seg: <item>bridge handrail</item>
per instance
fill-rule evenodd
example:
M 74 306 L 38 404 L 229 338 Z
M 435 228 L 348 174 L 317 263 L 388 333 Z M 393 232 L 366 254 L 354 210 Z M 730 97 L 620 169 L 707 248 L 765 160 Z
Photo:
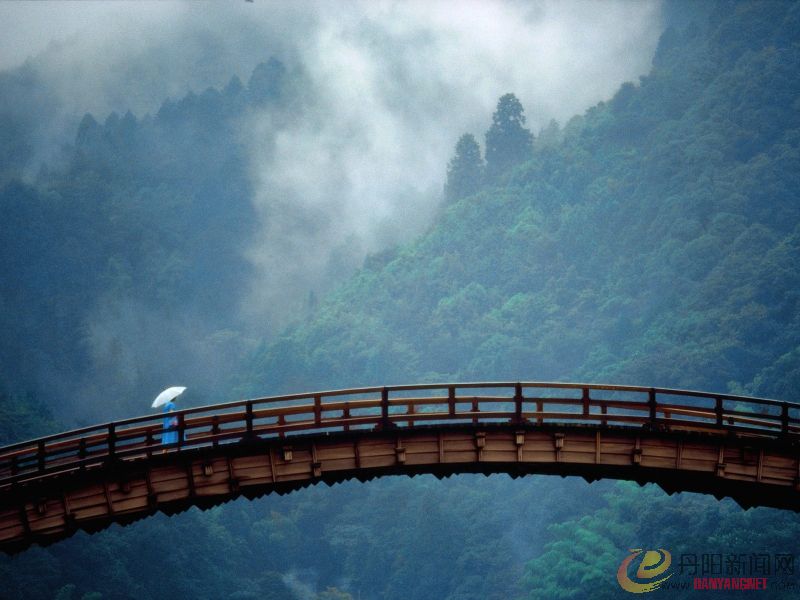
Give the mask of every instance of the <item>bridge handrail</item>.
M 0 447 L 0 488 L 21 481 L 94 465 L 105 460 L 151 455 L 156 447 L 177 450 L 215 445 L 227 440 L 245 439 L 267 435 L 283 438 L 290 432 L 326 431 L 371 426 L 383 427 L 412 426 L 415 421 L 471 421 L 475 423 L 508 418 L 521 425 L 551 423 L 553 419 L 587 421 L 600 424 L 625 423 L 698 430 L 740 432 L 759 436 L 800 438 L 800 419 L 789 413 L 800 408 L 798 403 L 721 393 L 654 387 L 563 382 L 503 382 L 439 383 L 365 387 L 263 397 L 179 410 L 170 414 L 179 420 L 179 442 L 163 446 L 160 439 L 163 412 L 85 427 Z M 581 398 L 556 396 L 525 397 L 525 389 L 580 390 Z M 779 408 L 779 414 L 761 413 L 725 407 L 730 401 Z M 608 392 L 645 394 L 646 398 L 634 400 L 592 397 L 591 392 Z M 457 391 L 508 389 L 512 396 L 457 395 Z M 446 392 L 444 396 L 402 397 L 389 395 L 413 391 Z M 506 403 L 515 405 L 513 410 L 480 410 L 480 403 Z M 582 412 L 545 411 L 547 404 L 582 407 Z M 677 403 L 682 397 L 711 400 L 713 407 Z M 433 409 L 447 405 L 447 412 L 417 412 L 417 407 Z M 608 408 L 647 414 L 641 415 L 609 413 Z M 304 400 L 309 402 L 271 408 L 270 405 Z M 351 415 L 351 411 L 372 410 L 381 411 L 368 414 Z M 658 402 L 658 396 L 669 396 L 670 402 Z M 220 425 L 239 424 L 236 428 L 221 429 Z M 536 411 L 527 410 L 525 405 L 536 404 Z M 342 412 L 341 416 L 322 416 L 331 412 Z M 275 424 L 257 421 L 275 418 Z M 379 398 L 359 398 L 379 393 Z M 465 404 L 471 405 L 468 411 L 458 407 Z M 303 421 L 292 419 L 305 414 Z M 393 411 L 404 407 L 406 412 Z

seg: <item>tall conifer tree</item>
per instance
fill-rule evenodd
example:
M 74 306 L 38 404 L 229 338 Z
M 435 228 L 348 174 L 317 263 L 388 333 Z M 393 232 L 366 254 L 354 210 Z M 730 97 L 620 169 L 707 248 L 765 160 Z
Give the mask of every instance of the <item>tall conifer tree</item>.
M 447 177 L 445 188 L 445 197 L 447 202 L 452 202 L 476 193 L 480 187 L 483 177 L 484 165 L 479 146 L 473 134 L 463 134 L 455 146 L 455 155 L 448 164 Z
M 493 122 L 486 134 L 486 169 L 488 177 L 496 177 L 515 165 L 524 161 L 531 155 L 533 138 L 532 134 L 525 126 L 524 108 L 514 94 L 509 93 L 504 95 L 499 99 L 496 111 L 493 115 Z

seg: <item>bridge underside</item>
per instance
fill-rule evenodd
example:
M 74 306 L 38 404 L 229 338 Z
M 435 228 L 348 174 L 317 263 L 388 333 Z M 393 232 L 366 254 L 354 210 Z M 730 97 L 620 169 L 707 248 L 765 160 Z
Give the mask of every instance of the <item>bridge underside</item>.
M 732 498 L 743 507 L 768 506 L 800 511 L 800 467 L 797 448 L 790 444 L 756 437 L 651 431 L 623 427 L 482 425 L 354 431 L 270 439 L 169 452 L 97 465 L 28 483 L 19 483 L 4 495 L 0 513 L 0 548 L 8 552 L 20 551 L 35 543 L 45 545 L 70 536 L 78 530 L 98 531 L 114 523 L 126 524 L 161 511 L 170 515 L 195 506 L 207 508 L 241 496 L 251 498 L 274 492 L 282 494 L 320 482 L 333 483 L 355 478 L 362 481 L 388 475 L 433 474 L 440 477 L 461 473 L 506 473 L 514 477 L 530 474 L 576 475 L 591 481 L 608 478 L 657 483 L 667 492 L 692 491 Z

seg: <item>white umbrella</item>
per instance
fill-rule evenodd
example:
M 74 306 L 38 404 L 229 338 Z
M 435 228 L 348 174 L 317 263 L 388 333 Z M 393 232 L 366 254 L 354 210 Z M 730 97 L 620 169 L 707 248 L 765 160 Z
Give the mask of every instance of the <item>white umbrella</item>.
M 160 407 L 166 404 L 172 400 L 177 397 L 185 391 L 186 387 L 174 386 L 175 387 L 170 387 L 161 392 L 155 399 L 152 405 L 152 408 Z

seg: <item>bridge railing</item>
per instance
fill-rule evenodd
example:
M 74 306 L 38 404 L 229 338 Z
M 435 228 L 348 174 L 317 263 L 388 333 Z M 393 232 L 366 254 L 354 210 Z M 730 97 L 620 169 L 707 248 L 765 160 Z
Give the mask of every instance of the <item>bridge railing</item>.
M 569 383 L 515 382 L 493 382 L 485 383 L 429 384 L 361 388 L 266 397 L 182 410 L 169 414 L 177 419 L 178 442 L 163 444 L 163 414 L 155 414 L 82 428 L 0 448 L 0 491 L 18 483 L 101 467 L 112 461 L 133 461 L 147 459 L 158 454 L 299 435 L 433 425 L 512 423 L 521 427 L 569 423 L 602 426 L 646 427 L 675 431 L 695 431 L 761 437 L 800 439 L 800 404 L 750 397 L 663 388 Z

